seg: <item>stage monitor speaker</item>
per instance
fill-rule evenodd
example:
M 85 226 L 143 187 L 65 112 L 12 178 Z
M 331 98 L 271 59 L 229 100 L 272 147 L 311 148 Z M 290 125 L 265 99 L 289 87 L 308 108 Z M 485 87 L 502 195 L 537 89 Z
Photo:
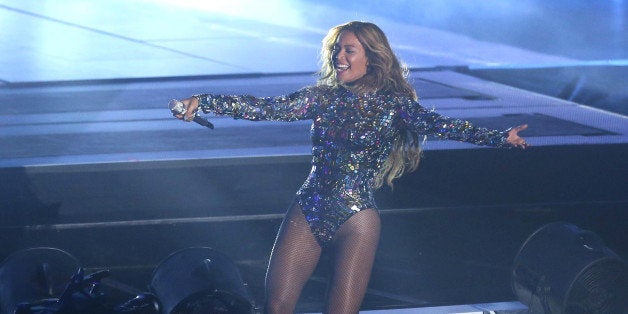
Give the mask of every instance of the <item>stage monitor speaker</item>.
M 609 249 L 596 234 L 565 222 L 554 222 L 546 225 L 537 230 L 525 241 L 515 257 L 512 274 L 512 288 L 518 300 L 529 307 L 530 313 L 593 314 L 598 313 L 611 314 L 615 313 L 624 314 L 628 313 L 628 266 L 620 257 Z
M 234 263 L 224 254 L 210 248 L 200 247 L 196 248 L 187 248 L 173 253 L 160 263 L 155 270 L 151 282 L 151 290 L 157 297 L 161 306 L 161 313 L 168 314 L 235 313 L 253 313 L 253 305 L 238 269 Z
M 41 247 L 22 250 L 13 253 L 4 260 L 0 266 L 0 314 L 13 314 L 18 304 L 56 297 L 63 292 L 68 282 L 80 267 L 77 259 L 65 251 L 54 248 Z

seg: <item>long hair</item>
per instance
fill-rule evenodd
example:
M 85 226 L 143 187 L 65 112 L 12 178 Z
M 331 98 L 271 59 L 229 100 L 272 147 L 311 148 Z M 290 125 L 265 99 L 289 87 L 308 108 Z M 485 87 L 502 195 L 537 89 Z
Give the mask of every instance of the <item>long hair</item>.
M 337 86 L 341 84 L 335 79 L 334 54 L 334 48 L 340 35 L 344 31 L 350 31 L 355 35 L 365 50 L 368 62 L 366 74 L 349 88 L 356 92 L 379 91 L 391 93 L 395 95 L 410 97 L 417 101 L 417 95 L 414 89 L 407 80 L 408 70 L 406 66 L 399 61 L 392 50 L 385 34 L 377 25 L 368 22 L 352 21 L 332 28 L 323 40 L 321 52 L 321 68 L 318 81 L 319 85 Z M 421 149 L 417 133 L 409 130 L 400 130 L 394 141 L 392 149 L 386 160 L 374 178 L 373 187 L 380 188 L 385 181 L 392 189 L 393 180 L 408 172 L 414 171 L 418 166 L 421 155 Z

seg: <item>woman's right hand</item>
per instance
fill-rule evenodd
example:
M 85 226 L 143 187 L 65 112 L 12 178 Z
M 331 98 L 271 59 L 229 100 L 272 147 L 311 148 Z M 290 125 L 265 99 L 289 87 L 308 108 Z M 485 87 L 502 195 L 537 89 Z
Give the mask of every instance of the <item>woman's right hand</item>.
M 191 97 L 181 100 L 182 104 L 183 103 L 185 110 L 186 110 L 184 115 L 180 114 L 174 115 L 179 119 L 181 119 L 187 122 L 189 122 L 193 120 L 199 107 L 199 102 L 197 98 L 195 97 Z

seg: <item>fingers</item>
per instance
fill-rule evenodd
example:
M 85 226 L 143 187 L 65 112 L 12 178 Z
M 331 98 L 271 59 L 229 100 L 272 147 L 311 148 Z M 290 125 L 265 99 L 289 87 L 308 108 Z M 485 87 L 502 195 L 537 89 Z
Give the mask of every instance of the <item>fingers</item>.
M 188 122 L 193 121 L 196 116 L 199 104 L 197 99 L 195 97 L 191 97 L 180 101 L 176 100 L 172 100 L 170 104 L 169 104 L 174 117 L 181 120 Z
M 532 145 L 528 144 L 524 139 L 518 146 L 522 148 L 522 149 L 526 149 L 528 147 Z
M 512 128 L 508 133 L 508 138 L 507 140 L 512 146 L 524 149 L 530 146 L 524 139 L 518 136 L 518 133 L 528 128 L 528 124 L 523 124 L 525 125 L 520 125 Z
M 189 122 L 193 121 L 194 117 L 195 117 L 196 113 L 197 112 L 189 110 L 184 114 L 183 119 L 184 121 Z
M 511 145 L 515 147 L 524 149 L 530 146 L 532 146 L 526 142 L 523 138 L 516 136 L 512 136 L 507 139 L 507 142 Z
M 528 125 L 526 124 L 522 125 L 520 125 L 514 128 L 517 132 L 520 132 L 528 128 Z
M 528 148 L 526 147 L 532 146 L 526 142 L 525 139 L 521 138 L 520 137 L 521 141 L 521 144 L 520 144 L 523 149 Z M 517 127 L 517 132 L 520 132 L 528 128 L 528 126 L 529 125 L 525 124 Z
M 528 128 L 528 125 L 526 124 L 522 125 L 521 125 L 511 128 L 509 133 L 513 135 L 517 135 L 517 133 L 522 131 Z
M 531 146 L 531 145 L 527 143 L 524 139 L 519 137 L 513 144 L 515 147 L 519 147 L 523 149 L 527 148 L 527 147 Z
M 195 97 L 192 97 L 182 100 L 185 106 L 186 110 L 183 119 L 188 122 L 193 121 L 197 113 L 198 107 L 199 106 L 198 99 Z

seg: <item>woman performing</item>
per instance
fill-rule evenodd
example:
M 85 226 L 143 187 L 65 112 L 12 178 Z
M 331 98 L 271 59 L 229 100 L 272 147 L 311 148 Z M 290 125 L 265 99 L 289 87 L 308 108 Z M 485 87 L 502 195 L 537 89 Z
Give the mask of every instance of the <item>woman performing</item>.
M 238 119 L 291 121 L 300 120 L 313 120 L 311 131 L 312 149 L 311 172 L 297 193 L 293 205 L 289 208 L 278 233 L 271 255 L 267 271 L 265 308 L 268 313 L 293 313 L 303 287 L 317 266 L 323 248 L 329 249 L 332 254 L 332 271 L 324 313 L 357 313 L 366 291 L 380 235 L 380 220 L 373 192 L 384 184 L 392 186 L 394 179 L 417 168 L 421 154 L 419 136 L 435 135 L 441 138 L 497 147 L 527 147 L 526 141 L 517 135 L 528 126 L 524 125 L 501 131 L 477 127 L 466 121 L 446 117 L 424 108 L 418 102 L 416 93 L 407 80 L 407 71 L 394 54 L 383 31 L 373 23 L 353 21 L 331 29 L 323 41 L 321 58 L 323 63 L 317 84 L 284 96 L 264 97 L 199 94 L 181 101 L 187 112 L 176 117 L 191 122 L 199 109 L 206 113 L 231 116 Z

